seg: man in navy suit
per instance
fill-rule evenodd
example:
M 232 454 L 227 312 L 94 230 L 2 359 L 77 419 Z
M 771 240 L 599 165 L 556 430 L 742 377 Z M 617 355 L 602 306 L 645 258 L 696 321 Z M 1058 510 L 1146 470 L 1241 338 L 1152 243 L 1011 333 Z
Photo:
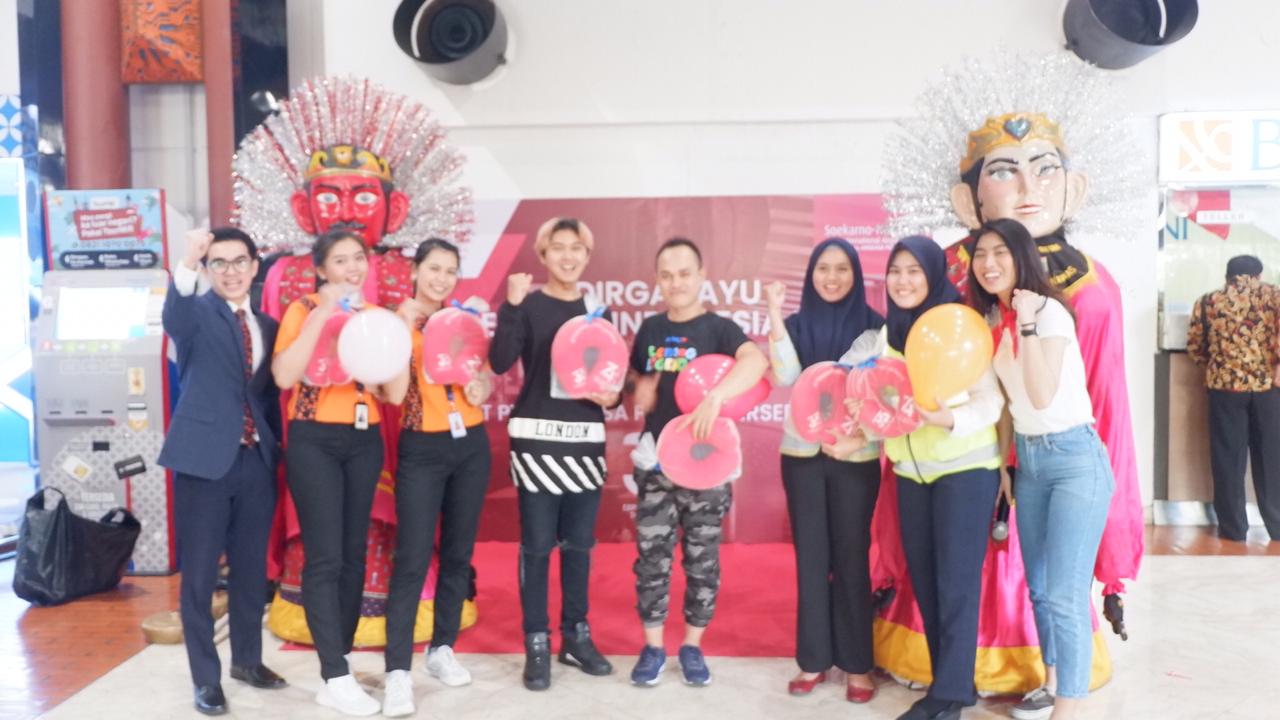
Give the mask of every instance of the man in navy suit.
M 175 269 L 163 309 L 163 327 L 176 345 L 181 394 L 158 462 L 175 472 L 173 498 L 181 567 L 181 617 L 198 712 L 215 716 L 228 711 L 221 685 L 221 666 L 213 640 L 212 597 L 217 582 L 219 558 L 225 552 L 230 566 L 229 591 L 231 677 L 259 688 L 285 688 L 285 681 L 261 663 L 261 620 L 267 593 L 266 549 L 276 498 L 276 471 L 281 427 L 279 393 L 269 369 L 278 323 L 251 308 L 250 287 L 259 267 L 257 248 L 250 236 L 237 228 L 189 231 L 184 258 Z M 196 294 L 200 265 L 208 271 L 212 292 Z

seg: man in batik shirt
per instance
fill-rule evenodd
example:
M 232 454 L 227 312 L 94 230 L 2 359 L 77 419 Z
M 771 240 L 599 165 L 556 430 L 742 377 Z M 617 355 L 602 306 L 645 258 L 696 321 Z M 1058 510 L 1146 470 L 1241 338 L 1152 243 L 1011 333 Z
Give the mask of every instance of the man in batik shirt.
M 1214 483 L 1214 504 L 1221 538 L 1244 542 L 1248 527 L 1243 479 L 1247 457 L 1251 456 L 1253 479 L 1259 508 L 1272 542 L 1280 542 L 1280 443 L 1275 441 L 1275 433 L 1280 427 L 1280 352 L 1277 345 L 1280 328 L 1280 288 L 1261 281 L 1262 263 L 1254 256 L 1237 256 L 1228 261 L 1225 287 L 1202 296 L 1193 307 L 1186 350 L 1196 364 L 1206 369 L 1205 380 L 1209 397 L 1209 424 L 1211 463 Z

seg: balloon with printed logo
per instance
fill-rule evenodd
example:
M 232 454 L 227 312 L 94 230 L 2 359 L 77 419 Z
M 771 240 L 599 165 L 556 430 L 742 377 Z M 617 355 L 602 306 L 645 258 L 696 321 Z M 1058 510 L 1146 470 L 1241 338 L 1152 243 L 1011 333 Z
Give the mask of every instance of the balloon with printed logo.
M 721 354 L 706 354 L 694 358 L 678 373 L 674 390 L 677 405 L 682 413 L 691 413 L 712 389 L 726 376 L 736 363 L 734 358 Z M 733 420 L 741 420 L 748 412 L 767 398 L 771 390 L 771 384 L 763 376 L 755 385 L 744 392 L 725 401 L 722 405 L 719 416 Z
M 442 384 L 464 385 L 471 381 L 483 366 L 488 354 L 490 340 L 477 312 L 455 306 L 444 308 L 432 314 L 423 327 L 422 372 L 429 383 Z
M 717 417 L 707 438 L 698 440 L 693 437 L 689 415 L 681 415 L 667 423 L 659 436 L 656 449 L 660 471 L 676 485 L 693 490 L 703 490 L 717 487 L 741 475 L 743 457 L 739 432 L 735 423 L 724 417 Z
M 321 387 L 344 384 L 350 381 L 351 377 L 340 360 L 338 348 L 338 340 L 343 328 L 352 316 L 351 313 L 338 311 L 332 314 L 323 325 L 320 336 L 303 375 L 303 381 L 309 385 Z
M 353 314 L 341 330 L 338 340 L 338 356 L 343 366 L 354 380 L 371 385 L 381 384 L 390 381 L 406 368 L 411 355 L 411 335 L 404 322 L 391 311 L 378 307 L 373 307 Z
M 606 394 L 620 392 L 625 381 L 628 365 L 628 346 L 614 326 L 602 317 L 604 308 L 599 308 L 593 312 L 570 319 L 560 327 L 552 341 L 551 356 L 553 375 L 568 398 L 584 398 L 594 394 Z
M 859 413 L 855 420 L 858 425 L 880 437 L 898 437 L 909 433 L 920 427 L 921 421 L 913 394 L 906 363 L 899 358 L 881 357 L 853 367 L 848 373 L 846 388 L 847 397 L 861 401 Z
M 849 417 L 845 403 L 848 368 L 833 361 L 823 361 L 810 366 L 801 373 L 793 386 L 789 402 L 791 421 L 798 435 L 808 442 L 835 442 L 837 435 L 847 435 L 854 430 L 854 421 Z
M 926 410 L 937 410 L 937 399 L 945 400 L 963 392 L 980 379 L 990 366 L 993 352 L 991 331 L 983 318 L 974 309 L 955 303 L 947 303 L 928 310 L 917 319 L 908 334 L 904 349 L 907 367 L 916 402 Z

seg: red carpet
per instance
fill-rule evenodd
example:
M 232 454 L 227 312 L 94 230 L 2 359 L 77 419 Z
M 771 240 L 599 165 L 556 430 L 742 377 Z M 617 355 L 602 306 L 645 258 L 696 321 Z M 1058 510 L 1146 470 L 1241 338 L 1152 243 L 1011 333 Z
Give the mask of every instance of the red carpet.
M 793 548 L 788 544 L 728 544 L 721 548 L 722 582 L 715 616 L 702 642 L 708 656 L 790 657 L 794 655 L 795 609 L 795 577 Z M 523 653 L 523 638 L 517 580 L 517 545 L 513 543 L 478 543 L 474 555 L 478 584 L 477 602 L 479 618 L 475 626 L 461 633 L 456 651 L 479 653 Z M 590 619 L 594 638 L 601 651 L 607 654 L 637 654 L 643 643 L 642 629 L 635 610 L 636 598 L 632 565 L 637 554 L 633 543 L 601 543 L 593 550 Z M 683 639 L 684 625 L 682 612 L 684 581 L 677 549 L 666 635 L 668 651 L 673 653 Z M 553 553 L 551 565 L 550 619 L 553 630 L 559 628 L 559 557 Z M 553 648 L 558 647 L 558 638 L 553 640 Z
M 795 576 L 793 548 L 788 544 L 729 544 L 721 547 L 722 579 L 716 614 L 702 642 L 706 653 L 713 656 L 786 657 L 794 656 L 795 608 Z M 523 653 L 523 639 L 517 579 L 517 543 L 486 542 L 477 544 L 474 555 L 478 592 L 476 600 L 479 618 L 475 626 L 462 632 L 455 650 L 465 653 Z M 606 654 L 635 655 L 643 644 L 642 630 L 635 609 L 636 598 L 632 565 L 636 555 L 634 543 L 601 543 L 596 546 L 592 558 L 590 623 L 597 646 Z M 684 627 L 682 611 L 684 581 L 677 549 L 666 638 L 668 651 L 674 653 L 683 638 Z M 549 611 L 553 630 L 559 629 L 559 555 L 552 554 Z M 552 640 L 553 650 L 559 646 L 558 636 Z
M 795 655 L 795 556 L 790 544 L 731 544 L 721 547 L 721 589 L 714 619 L 702 641 L 707 655 L 754 657 L 790 657 Z M 524 639 L 520 626 L 520 590 L 516 583 L 517 543 L 476 543 L 475 560 L 477 585 L 476 604 L 480 619 L 458 637 L 457 652 L 525 652 Z M 600 652 L 633 656 L 645 642 L 636 613 L 635 574 L 630 570 L 636 556 L 635 543 L 599 543 L 591 555 L 591 633 Z M 685 582 L 678 549 L 671 590 L 671 615 L 667 620 L 667 649 L 674 653 L 684 635 L 685 621 L 680 607 L 684 606 Z M 559 556 L 553 555 L 549 614 L 553 630 L 559 627 Z M 553 639 L 552 648 L 560 647 L 558 639 Z

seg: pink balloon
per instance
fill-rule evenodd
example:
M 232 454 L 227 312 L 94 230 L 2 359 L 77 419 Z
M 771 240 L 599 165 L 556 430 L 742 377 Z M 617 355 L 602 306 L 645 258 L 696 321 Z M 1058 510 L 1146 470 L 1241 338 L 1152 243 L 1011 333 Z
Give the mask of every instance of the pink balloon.
M 410 332 L 403 321 L 392 312 L 380 307 L 373 307 L 353 314 L 341 330 L 338 340 L 338 356 L 344 369 L 348 371 L 353 379 L 369 385 L 376 385 L 390 381 L 409 367 L 412 341 Z
M 848 373 L 847 396 L 863 400 L 857 422 L 880 437 L 897 437 L 910 433 L 922 424 L 920 419 L 905 361 L 897 358 L 880 357 L 871 367 L 855 367 Z
M 707 394 L 713 388 L 727 375 L 736 362 L 732 357 L 721 354 L 709 354 L 696 357 L 678 373 L 674 390 L 677 405 L 683 414 L 692 412 Z M 719 416 L 733 420 L 740 420 L 753 408 L 767 398 L 771 390 L 771 383 L 763 376 L 757 384 L 743 393 L 727 400 L 721 408 Z
M 606 320 L 598 317 L 578 316 L 563 324 L 554 337 L 551 350 L 552 369 L 561 387 L 570 398 L 584 398 L 591 394 L 619 392 L 625 381 L 628 364 L 628 346 L 614 326 Z
M 351 378 L 340 362 L 338 352 L 338 340 L 343 328 L 351 317 L 349 312 L 335 312 L 326 322 L 321 331 L 320 337 L 309 361 L 303 377 L 304 382 L 310 385 L 322 387 L 332 385 L 340 385 L 349 382 Z
M 472 313 L 455 307 L 447 307 L 431 315 L 423 329 L 422 370 L 427 379 L 434 384 L 464 385 L 472 380 L 477 372 L 482 368 L 487 357 L 490 341 L 479 317 Z
M 660 470 L 675 484 L 692 490 L 702 490 L 717 487 L 737 477 L 741 472 L 743 458 L 740 438 L 735 422 L 723 417 L 716 418 L 708 437 L 701 441 L 693 439 L 691 423 L 683 422 L 689 416 L 681 415 L 667 423 L 658 439 L 656 448 Z
M 808 442 L 835 442 L 836 434 L 847 435 L 855 429 L 855 423 L 849 416 L 844 404 L 846 393 L 848 371 L 846 367 L 830 361 L 825 361 L 814 364 L 802 372 L 794 385 L 790 399 L 791 420 L 799 436 Z

